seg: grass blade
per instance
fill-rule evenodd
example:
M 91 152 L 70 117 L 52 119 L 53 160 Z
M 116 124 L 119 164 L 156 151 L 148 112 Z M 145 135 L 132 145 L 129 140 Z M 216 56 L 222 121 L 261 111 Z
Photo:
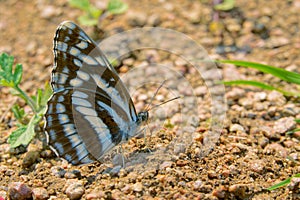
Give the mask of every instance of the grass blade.
M 300 85 L 300 74 L 293 72 L 288 71 L 284 69 L 268 65 L 266 65 L 258 63 L 244 61 L 234 60 L 219 60 L 215 62 L 222 63 L 233 64 L 239 66 L 247 67 L 251 68 L 256 69 L 265 73 L 271 74 L 285 81 L 298 84 Z
M 265 84 L 261 82 L 256 81 L 244 80 L 235 80 L 233 81 L 222 81 L 223 84 L 228 85 L 247 85 L 256 87 L 261 88 L 267 90 L 275 90 L 281 93 L 286 96 L 299 96 L 300 98 L 300 93 L 295 93 L 283 90 L 279 88 L 274 87 L 270 85 Z

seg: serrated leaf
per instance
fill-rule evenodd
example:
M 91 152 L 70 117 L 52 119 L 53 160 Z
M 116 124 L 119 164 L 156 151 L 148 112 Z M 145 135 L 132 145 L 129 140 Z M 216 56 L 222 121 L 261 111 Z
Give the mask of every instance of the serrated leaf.
M 15 81 L 13 81 L 15 85 L 18 85 L 21 81 L 22 77 L 23 69 L 21 64 L 17 64 L 15 68 L 14 75 L 13 73 L 14 80 Z
M 94 26 L 98 24 L 98 19 L 95 19 L 90 17 L 86 14 L 87 15 L 83 15 L 79 17 L 78 18 L 79 23 L 86 26 Z
M 27 146 L 34 137 L 35 136 L 35 132 L 34 130 L 35 126 L 39 121 L 42 118 L 38 117 L 40 116 L 34 115 L 31 119 L 29 123 L 20 127 L 16 130 L 11 133 L 8 139 L 8 143 L 9 143 L 11 148 L 15 148 L 21 145 Z
M 256 69 L 265 73 L 271 74 L 285 81 L 298 84 L 300 85 L 300 74 L 293 72 L 288 71 L 284 69 L 275 67 L 274 66 L 266 65 L 258 63 L 244 61 L 234 60 L 219 60 L 215 62 L 233 64 L 239 66 L 247 67 Z
M 111 13 L 112 14 L 121 14 L 125 12 L 128 8 L 128 5 L 120 0 L 110 0 L 108 4 L 107 11 Z
M 87 12 L 88 12 L 90 8 L 90 4 L 89 0 L 69 0 L 70 5 L 74 7 L 78 8 Z

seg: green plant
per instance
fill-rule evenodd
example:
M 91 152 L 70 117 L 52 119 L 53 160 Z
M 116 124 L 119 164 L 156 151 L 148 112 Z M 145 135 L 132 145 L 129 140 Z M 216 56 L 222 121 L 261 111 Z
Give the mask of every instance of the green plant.
M 89 0 L 69 0 L 70 5 L 74 7 L 78 8 L 84 11 L 85 13 L 79 17 L 78 18 L 79 23 L 83 25 L 90 26 L 96 26 L 98 23 L 99 17 L 104 16 L 105 12 L 104 11 L 97 8 L 90 3 Z M 124 13 L 128 8 L 127 4 L 126 4 L 120 0 L 109 0 L 106 11 L 111 14 L 115 15 Z
M 30 141 L 34 138 L 35 134 L 35 128 L 41 120 L 45 111 L 47 102 L 52 93 L 52 91 L 48 83 L 46 83 L 44 89 L 38 89 L 36 95 L 30 97 L 18 86 L 21 82 L 23 73 L 23 68 L 21 64 L 17 64 L 13 68 L 14 61 L 14 57 L 9 55 L 3 52 L 0 56 L 0 86 L 4 86 L 12 88 L 12 94 L 21 98 L 28 104 L 32 111 L 32 113 L 25 113 L 24 109 L 21 108 L 16 104 L 12 106 L 12 111 L 16 119 L 18 120 L 17 129 L 11 133 L 8 139 L 8 142 L 12 148 L 17 147 L 21 145 L 28 145 Z
M 235 65 L 256 69 L 262 72 L 270 74 L 284 81 L 297 84 L 300 85 L 300 74 L 293 72 L 288 71 L 284 69 L 275 67 L 273 66 L 252 62 L 233 60 L 220 60 L 216 62 L 222 63 L 233 64 Z M 258 87 L 267 90 L 275 90 L 282 93 L 283 95 L 288 96 L 295 96 L 300 97 L 300 93 L 287 91 L 281 88 L 276 87 L 268 84 L 257 81 L 247 80 L 236 80 L 232 81 L 225 81 L 221 82 L 227 85 L 248 85 Z
M 224 0 L 223 2 L 214 6 L 214 9 L 224 11 L 228 11 L 234 8 L 235 4 L 235 0 Z
M 286 186 L 291 183 L 292 178 L 300 178 L 300 173 L 299 173 L 295 175 L 289 178 L 288 178 L 283 181 L 279 182 L 279 183 L 272 186 L 268 188 L 266 189 L 270 191 L 280 188 L 281 187 L 282 187 Z

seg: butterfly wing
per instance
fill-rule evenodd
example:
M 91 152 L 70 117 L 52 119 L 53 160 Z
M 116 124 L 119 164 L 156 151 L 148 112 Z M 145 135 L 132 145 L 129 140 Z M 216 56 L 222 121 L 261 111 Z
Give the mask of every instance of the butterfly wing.
M 94 41 L 88 37 L 82 29 L 72 22 L 63 22 L 57 29 L 54 40 L 54 65 L 52 75 L 51 83 L 54 93 L 48 102 L 48 108 L 45 115 L 46 122 L 45 127 L 49 144 L 53 147 L 57 154 L 64 158 L 73 164 L 80 164 L 89 163 L 99 159 L 106 152 L 120 142 L 126 137 L 131 125 L 137 121 L 137 115 L 133 103 L 127 90 L 114 69 L 109 63 Z

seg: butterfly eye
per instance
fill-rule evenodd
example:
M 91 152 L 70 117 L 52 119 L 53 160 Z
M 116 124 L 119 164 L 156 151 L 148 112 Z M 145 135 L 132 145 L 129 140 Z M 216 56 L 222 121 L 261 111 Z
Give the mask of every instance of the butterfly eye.
M 146 122 L 148 120 L 149 116 L 149 115 L 148 111 L 146 111 L 138 113 L 138 120 L 139 118 L 138 123 Z

